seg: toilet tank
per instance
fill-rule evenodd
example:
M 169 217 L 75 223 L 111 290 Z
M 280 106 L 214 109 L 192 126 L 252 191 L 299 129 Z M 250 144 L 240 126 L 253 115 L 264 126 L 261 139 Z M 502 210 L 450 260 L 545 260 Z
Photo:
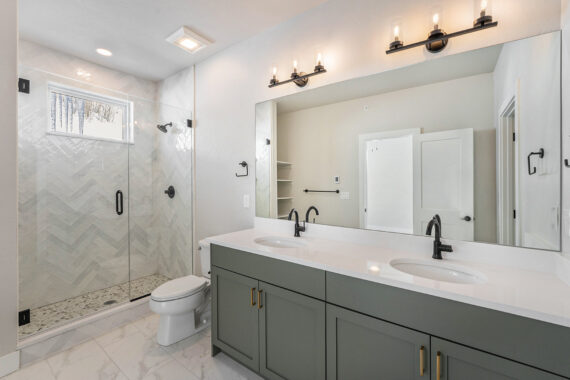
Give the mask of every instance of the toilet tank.
M 200 242 L 199 240 L 199 250 L 201 266 L 201 272 L 203 277 L 210 278 L 210 273 L 211 269 L 210 264 L 210 244 L 209 242 L 205 240 L 201 240 Z

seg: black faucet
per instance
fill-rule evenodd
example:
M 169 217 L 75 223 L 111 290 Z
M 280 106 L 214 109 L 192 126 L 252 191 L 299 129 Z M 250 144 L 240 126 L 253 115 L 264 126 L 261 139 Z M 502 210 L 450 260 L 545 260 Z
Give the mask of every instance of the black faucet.
M 319 213 L 318 209 L 314 206 L 310 206 L 306 213 L 305 223 L 309 223 L 309 218 L 311 210 L 314 210 L 317 216 L 319 215 Z
M 432 258 L 434 259 L 441 260 L 442 258 L 441 252 L 453 252 L 452 246 L 448 245 L 442 244 L 440 240 L 441 234 L 441 218 L 436 214 L 428 224 L 426 232 L 427 235 L 431 235 L 433 226 L 435 229 L 435 238 Z
M 291 220 L 293 213 L 295 216 L 295 232 L 294 236 L 296 237 L 300 237 L 300 232 L 304 232 L 305 230 L 305 222 L 303 222 L 303 226 L 302 227 L 299 223 L 299 218 L 298 213 L 293 207 L 290 212 L 288 218 L 288 220 Z

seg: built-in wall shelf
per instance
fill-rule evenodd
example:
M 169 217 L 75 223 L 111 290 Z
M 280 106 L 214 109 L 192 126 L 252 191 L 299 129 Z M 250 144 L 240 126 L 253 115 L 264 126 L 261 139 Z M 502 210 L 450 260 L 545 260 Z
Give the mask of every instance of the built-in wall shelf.
M 286 219 L 288 218 L 288 214 L 281 214 L 283 215 L 278 215 L 278 219 Z
M 282 161 L 277 161 L 277 166 L 291 166 L 292 164 L 293 163 Z
M 292 182 L 292 180 L 290 179 L 277 179 L 277 182 Z
M 277 200 L 291 200 L 294 198 L 292 197 L 278 197 Z

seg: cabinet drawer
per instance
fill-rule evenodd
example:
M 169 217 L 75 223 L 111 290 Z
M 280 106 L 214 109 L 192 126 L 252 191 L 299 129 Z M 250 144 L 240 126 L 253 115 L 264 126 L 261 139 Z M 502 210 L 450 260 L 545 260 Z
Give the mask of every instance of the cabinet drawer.
M 306 295 L 323 300 L 325 299 L 325 272 L 320 270 L 284 261 L 212 244 L 211 249 L 211 264 L 215 266 L 235 272 Z
M 334 304 L 435 336 L 450 340 L 455 342 L 564 376 L 570 377 L 570 328 L 565 327 L 485 308 L 355 278 L 327 272 L 326 285 L 327 302 Z

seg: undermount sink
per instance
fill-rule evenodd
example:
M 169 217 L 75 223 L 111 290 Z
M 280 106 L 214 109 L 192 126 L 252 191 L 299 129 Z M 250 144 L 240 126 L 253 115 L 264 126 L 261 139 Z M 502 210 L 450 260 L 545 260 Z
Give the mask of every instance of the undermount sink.
M 436 261 L 427 261 L 412 259 L 395 259 L 389 262 L 392 267 L 400 271 L 416 276 L 438 281 L 466 284 L 477 284 L 484 283 L 488 280 L 485 275 L 477 271 L 459 265 Z
M 276 248 L 300 248 L 306 246 L 306 243 L 295 239 L 291 239 L 280 237 L 268 236 L 270 237 L 262 237 L 254 239 L 255 243 L 266 246 Z

